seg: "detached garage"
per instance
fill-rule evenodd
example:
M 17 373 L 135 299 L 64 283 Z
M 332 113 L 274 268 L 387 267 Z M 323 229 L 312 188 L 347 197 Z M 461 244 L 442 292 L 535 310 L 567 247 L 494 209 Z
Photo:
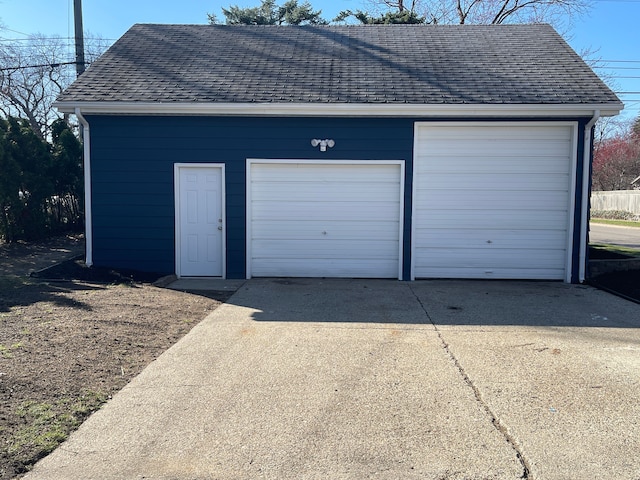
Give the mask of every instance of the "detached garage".
M 585 278 L 592 130 L 599 117 L 617 115 L 623 104 L 549 25 L 450 26 L 424 25 L 303 26 L 135 25 L 58 98 L 59 111 L 76 114 L 84 130 L 87 263 L 183 276 L 237 278 L 266 277 L 350 277 L 410 280 L 424 278 L 477 278 L 540 279 L 582 282 Z

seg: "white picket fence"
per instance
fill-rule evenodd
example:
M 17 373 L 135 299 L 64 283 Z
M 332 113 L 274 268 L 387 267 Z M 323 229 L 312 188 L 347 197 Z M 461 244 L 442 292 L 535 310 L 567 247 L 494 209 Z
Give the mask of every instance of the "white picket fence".
M 592 192 L 591 201 L 591 209 L 602 211 L 613 210 L 630 212 L 635 214 L 640 215 L 640 190 L 621 190 L 619 191 L 598 191 Z

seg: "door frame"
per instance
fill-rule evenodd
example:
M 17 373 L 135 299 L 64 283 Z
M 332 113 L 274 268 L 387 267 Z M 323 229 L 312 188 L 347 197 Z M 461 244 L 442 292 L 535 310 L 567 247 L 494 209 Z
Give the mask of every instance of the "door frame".
M 314 164 L 323 165 L 391 165 L 399 167 L 400 183 L 399 203 L 398 250 L 398 274 L 397 279 L 402 280 L 403 271 L 404 249 L 404 223 L 405 201 L 405 160 L 354 160 L 342 159 L 332 160 L 310 159 L 276 159 L 254 158 L 246 158 L 246 220 L 245 231 L 246 239 L 246 257 L 245 262 L 247 280 L 252 278 L 251 258 L 252 254 L 252 245 L 251 204 L 252 200 L 251 193 L 251 167 L 255 164 L 305 164 L 310 165 Z
M 180 261 L 181 243 L 180 189 L 180 173 L 183 169 L 196 168 L 204 168 L 219 169 L 221 174 L 221 196 L 220 200 L 222 223 L 222 240 L 221 247 L 222 273 L 221 278 L 226 279 L 226 218 L 226 197 L 225 164 L 219 163 L 174 163 L 174 197 L 175 219 L 174 229 L 175 241 L 175 249 L 174 253 L 175 259 L 175 273 L 178 278 L 182 278 Z

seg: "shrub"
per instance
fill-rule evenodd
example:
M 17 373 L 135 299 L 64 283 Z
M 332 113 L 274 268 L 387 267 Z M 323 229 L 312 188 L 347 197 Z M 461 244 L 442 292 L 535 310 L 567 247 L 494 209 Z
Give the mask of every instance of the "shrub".
M 45 237 L 54 233 L 76 229 L 82 224 L 82 214 L 80 200 L 82 196 L 82 172 L 80 143 L 63 120 L 55 121 L 52 127 L 52 144 L 48 143 L 35 134 L 28 121 L 9 117 L 7 120 L 0 119 L 0 198 L 0 239 L 10 242 L 20 239 L 31 240 Z
M 637 215 L 631 212 L 622 211 L 614 210 L 591 210 L 591 218 L 605 219 L 612 220 L 620 220 L 637 221 L 638 217 Z

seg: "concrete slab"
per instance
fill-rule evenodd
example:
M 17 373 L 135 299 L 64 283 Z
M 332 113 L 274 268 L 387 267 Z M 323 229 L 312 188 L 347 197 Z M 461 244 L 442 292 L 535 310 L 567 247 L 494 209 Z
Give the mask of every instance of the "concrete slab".
M 640 479 L 640 467 L 631 452 L 640 452 L 640 309 L 637 305 L 589 287 L 541 282 L 484 282 L 450 281 L 446 282 L 416 282 L 412 287 L 422 302 L 451 354 L 477 391 L 481 400 L 513 438 L 530 470 L 530 478 L 543 479 L 604 478 Z
M 637 305 L 589 287 L 546 282 L 446 281 L 405 282 L 374 280 L 266 279 L 248 281 L 229 299 L 120 392 L 51 455 L 40 462 L 25 479 L 143 478 L 148 479 L 280 478 L 485 479 L 560 479 L 609 478 L 638 480 L 640 471 L 634 455 L 640 448 L 640 309 Z

